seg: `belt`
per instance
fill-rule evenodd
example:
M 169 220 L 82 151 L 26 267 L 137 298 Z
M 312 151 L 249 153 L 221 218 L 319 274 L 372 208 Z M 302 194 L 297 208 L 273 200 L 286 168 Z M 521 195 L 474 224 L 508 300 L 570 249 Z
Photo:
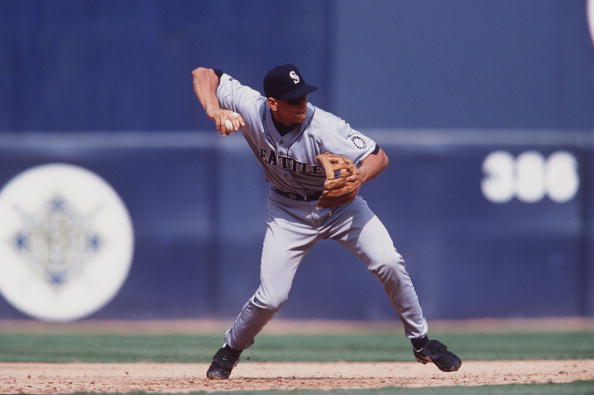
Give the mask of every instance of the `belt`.
M 306 201 L 311 201 L 318 200 L 320 197 L 322 192 L 319 191 L 317 192 L 310 193 L 304 196 L 304 195 L 297 193 L 287 192 L 281 191 L 273 187 L 272 186 L 272 190 L 279 194 L 284 196 L 295 200 Z

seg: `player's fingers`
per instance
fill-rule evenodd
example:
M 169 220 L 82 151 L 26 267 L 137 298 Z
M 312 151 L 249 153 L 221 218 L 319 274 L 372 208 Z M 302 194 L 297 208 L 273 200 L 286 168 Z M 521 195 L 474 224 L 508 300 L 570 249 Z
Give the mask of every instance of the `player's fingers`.
M 219 132 L 222 136 L 226 136 L 229 134 L 229 130 L 227 128 L 228 124 L 227 119 L 225 116 L 225 114 L 221 114 L 219 122 Z
M 349 176 L 346 178 L 347 182 L 356 182 L 358 181 L 360 177 L 359 174 L 354 174 L 350 176 Z
M 347 179 L 343 178 L 335 178 L 337 179 L 326 180 L 324 184 L 324 188 L 327 190 L 333 190 L 344 187 L 347 183 Z
M 242 117 L 241 114 L 235 112 L 230 115 L 232 115 L 234 120 L 236 120 L 239 127 L 245 126 L 245 122 Z
M 231 112 L 231 118 L 234 125 L 234 129 L 236 130 L 240 128 L 241 127 L 245 126 L 245 123 L 243 119 L 239 113 L 235 112 Z
M 233 119 L 226 114 L 225 113 L 226 117 L 222 118 L 225 120 L 223 120 L 221 128 L 223 132 L 224 137 L 233 133 L 237 130 L 236 126 L 234 123 Z
M 221 124 L 221 134 L 224 136 L 230 135 L 231 131 L 229 131 L 227 127 L 228 127 L 228 123 L 226 119 L 223 119 L 222 123 Z
M 215 118 L 216 128 L 217 132 L 224 136 L 226 136 L 235 132 L 242 126 L 246 126 L 243 120 L 239 114 L 232 111 L 225 110 L 219 114 Z
M 215 120 L 215 127 L 217 132 L 220 133 L 221 133 L 221 118 L 217 116 L 214 120 Z

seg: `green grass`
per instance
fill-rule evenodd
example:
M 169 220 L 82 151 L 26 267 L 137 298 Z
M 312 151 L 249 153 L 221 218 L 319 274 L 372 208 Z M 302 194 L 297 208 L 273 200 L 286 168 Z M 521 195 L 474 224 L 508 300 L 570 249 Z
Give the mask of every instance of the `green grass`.
M 223 341 L 222 334 L 210 335 L 188 335 L 52 333 L 43 334 L 23 333 L 0 333 L 0 362 L 135 362 L 139 361 L 160 362 L 208 362 Z M 333 335 L 259 335 L 255 345 L 243 354 L 243 360 L 266 361 L 413 361 L 409 341 L 400 334 L 388 333 Z M 586 331 L 559 333 L 521 333 L 443 333 L 436 337 L 466 360 L 533 359 L 575 359 L 594 358 L 594 332 Z M 440 395 L 469 394 L 488 395 L 498 394 L 511 395 L 594 394 L 594 381 L 582 381 L 564 384 L 533 384 L 468 387 L 401 388 L 317 391 L 311 390 L 283 391 L 231 391 L 223 394 L 294 395 L 309 394 L 313 395 L 331 394 L 377 395 L 381 394 Z M 147 394 L 141 392 L 127 394 Z
M 133 362 L 140 361 L 163 362 L 208 362 L 223 340 L 221 335 L 80 334 L 48 334 L 0 333 L 0 362 Z M 257 338 L 256 344 L 245 352 L 243 360 L 262 361 L 412 361 L 409 341 L 400 334 L 374 333 L 368 334 L 334 335 L 262 335 Z M 446 333 L 436 336 L 464 359 L 469 360 L 534 359 L 579 359 L 594 358 L 594 332 L 584 332 L 558 333 Z
M 249 394 L 266 395 L 281 395 L 285 394 L 294 395 L 348 394 L 361 395 L 386 395 L 390 394 L 403 395 L 509 395 L 590 395 L 594 393 L 594 381 L 579 381 L 575 382 L 562 384 L 519 384 L 465 387 L 399 388 L 392 387 L 388 388 L 354 390 L 355 389 L 321 391 L 311 390 L 275 391 L 248 391 L 208 392 L 208 394 L 247 395 Z M 145 392 L 130 392 L 125 395 L 145 395 Z M 206 392 L 190 392 L 183 395 L 202 394 L 207 394 Z M 76 395 L 86 395 L 91 393 L 78 392 Z M 115 395 L 120 393 L 110 393 L 110 395 Z M 153 393 L 150 395 L 157 395 Z

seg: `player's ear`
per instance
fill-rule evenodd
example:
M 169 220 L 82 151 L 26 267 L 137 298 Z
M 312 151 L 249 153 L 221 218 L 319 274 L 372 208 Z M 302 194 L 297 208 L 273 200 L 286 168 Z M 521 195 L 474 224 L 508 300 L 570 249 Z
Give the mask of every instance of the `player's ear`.
M 276 99 L 272 97 L 268 97 L 267 100 L 269 107 L 272 111 L 277 111 L 278 107 L 278 103 L 277 99 Z

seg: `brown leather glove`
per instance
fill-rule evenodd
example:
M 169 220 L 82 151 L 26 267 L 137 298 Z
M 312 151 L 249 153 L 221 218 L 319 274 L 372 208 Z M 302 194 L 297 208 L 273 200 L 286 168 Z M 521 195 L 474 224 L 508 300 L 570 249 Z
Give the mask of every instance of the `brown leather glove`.
M 347 177 L 359 173 L 359 170 L 351 160 L 341 155 L 326 152 L 322 154 L 317 155 L 316 158 L 324 168 L 326 176 L 326 180 L 324 183 L 324 189 L 317 205 L 318 208 L 333 208 L 350 202 L 356 197 L 361 185 L 360 179 L 353 181 L 347 181 Z

